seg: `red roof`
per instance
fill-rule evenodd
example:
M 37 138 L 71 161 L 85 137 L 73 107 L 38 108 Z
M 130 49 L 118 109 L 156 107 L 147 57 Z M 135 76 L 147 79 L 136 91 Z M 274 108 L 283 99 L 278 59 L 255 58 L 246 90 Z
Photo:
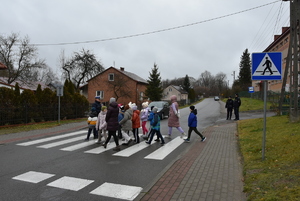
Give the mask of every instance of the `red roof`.
M 7 68 L 7 66 L 6 66 L 2 63 L 0 61 L 0 70 L 6 70 Z

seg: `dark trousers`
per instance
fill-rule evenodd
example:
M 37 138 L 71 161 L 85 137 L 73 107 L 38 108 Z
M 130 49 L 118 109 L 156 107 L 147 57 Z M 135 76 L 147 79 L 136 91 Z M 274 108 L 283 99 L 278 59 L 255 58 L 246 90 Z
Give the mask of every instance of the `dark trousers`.
M 92 127 L 94 128 L 89 128 L 88 131 L 87 138 L 88 140 L 92 131 L 93 131 L 94 139 L 97 139 L 98 137 L 98 133 L 96 129 L 96 127 Z
M 188 134 L 188 140 L 190 137 L 193 130 L 196 134 L 197 134 L 203 139 L 204 138 L 202 134 L 198 131 L 196 127 L 189 127 Z
M 233 108 L 227 108 L 227 120 L 231 120 L 232 114 L 232 112 Z
M 133 128 L 132 130 L 135 140 L 136 143 L 139 143 L 140 142 L 139 137 L 139 135 L 138 128 Z
M 239 107 L 234 107 L 235 120 L 239 120 Z
M 160 130 L 151 129 L 150 134 L 149 132 L 150 139 L 148 141 L 150 144 L 153 138 L 155 133 L 156 133 L 157 137 L 160 138 L 162 142 L 160 142 L 164 144 L 164 142 L 165 144 L 164 139 L 161 134 Z
M 108 131 L 108 136 L 105 142 L 105 144 L 108 144 L 109 140 L 110 142 L 111 136 L 113 136 L 116 146 L 119 146 L 119 143 L 118 138 L 116 134 L 116 131 Z

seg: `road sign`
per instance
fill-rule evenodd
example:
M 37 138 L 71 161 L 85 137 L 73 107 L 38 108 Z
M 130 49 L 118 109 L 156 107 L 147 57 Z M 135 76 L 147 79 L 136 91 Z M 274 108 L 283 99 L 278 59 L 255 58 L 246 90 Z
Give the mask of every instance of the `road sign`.
M 249 91 L 249 93 L 254 93 L 254 87 L 248 87 Z
M 252 80 L 281 80 L 282 78 L 282 53 L 280 52 L 266 52 L 264 53 L 252 53 Z

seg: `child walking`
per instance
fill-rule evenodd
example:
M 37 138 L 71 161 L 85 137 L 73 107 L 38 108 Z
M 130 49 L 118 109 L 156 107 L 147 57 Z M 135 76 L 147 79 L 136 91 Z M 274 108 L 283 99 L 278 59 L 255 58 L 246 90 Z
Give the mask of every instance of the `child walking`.
M 188 119 L 188 124 L 189 128 L 188 133 L 188 138 L 184 140 L 186 141 L 184 142 L 190 142 L 190 138 L 192 131 L 193 131 L 200 136 L 202 140 L 200 141 L 204 142 L 206 139 L 207 138 L 203 136 L 197 129 L 197 109 L 195 109 L 195 106 L 190 106 L 190 111 L 191 111 L 189 116 Z
M 85 141 L 88 141 L 91 133 L 93 130 L 94 139 L 97 139 L 98 137 L 96 128 L 97 116 L 97 112 L 95 107 L 92 107 L 90 112 L 89 115 L 87 122 L 88 124 L 88 130 L 87 139 L 86 137 Z
M 158 110 L 157 106 L 156 108 L 155 106 L 152 111 L 153 111 L 153 118 L 150 123 L 151 127 L 151 130 L 149 136 L 150 134 L 150 139 L 147 141 L 146 142 L 147 144 L 151 144 L 151 142 L 153 138 L 155 133 L 156 133 L 157 137 L 161 139 L 161 143 L 162 145 L 165 144 L 164 138 L 162 136 L 160 130 L 160 118 L 157 112 Z
M 97 122 L 96 125 L 96 130 L 101 132 L 98 132 L 98 138 L 97 143 L 99 144 L 101 143 L 101 139 L 103 136 L 106 142 L 107 136 L 106 130 L 107 128 L 107 124 L 105 120 L 107 111 L 107 107 L 106 106 L 102 106 L 101 111 L 98 116 Z
M 143 135 L 146 136 L 148 132 L 148 128 L 147 130 L 146 125 L 148 118 L 148 102 L 143 102 L 142 105 L 143 109 L 141 111 L 140 118 L 142 122 L 142 127 Z

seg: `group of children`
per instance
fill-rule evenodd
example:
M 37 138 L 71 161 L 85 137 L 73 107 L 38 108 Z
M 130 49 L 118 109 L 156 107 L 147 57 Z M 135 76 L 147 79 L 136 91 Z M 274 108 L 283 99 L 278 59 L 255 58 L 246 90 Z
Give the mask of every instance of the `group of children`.
M 138 111 L 136 103 L 130 103 L 126 105 L 118 104 L 119 110 L 119 114 L 118 119 L 119 123 L 118 134 L 119 139 L 123 139 L 124 141 L 123 145 L 128 145 L 132 142 L 139 143 L 140 139 L 138 130 L 142 125 L 143 136 L 147 144 L 151 144 L 152 141 L 155 134 L 157 135 L 157 139 L 154 141 L 160 141 L 163 146 L 165 143 L 164 139 L 160 131 L 160 118 L 157 107 L 148 108 L 148 102 L 144 102 L 142 105 L 142 110 Z M 94 139 L 97 139 L 96 143 L 102 144 L 102 136 L 106 142 L 107 137 L 105 117 L 107 112 L 107 107 L 102 105 L 101 110 L 97 115 L 96 108 L 92 107 L 87 121 L 89 126 L 87 137 L 85 140 L 88 141 L 92 131 L 93 131 Z M 195 106 L 190 106 L 190 114 L 188 118 L 188 124 L 189 128 L 188 132 L 188 136 L 185 140 L 185 142 L 190 142 L 191 133 L 194 132 L 201 137 L 202 142 L 207 139 L 197 130 L 197 109 L 195 109 Z M 150 123 L 150 132 L 147 128 L 147 121 L 151 122 Z M 132 131 L 134 139 L 133 141 L 129 135 Z

